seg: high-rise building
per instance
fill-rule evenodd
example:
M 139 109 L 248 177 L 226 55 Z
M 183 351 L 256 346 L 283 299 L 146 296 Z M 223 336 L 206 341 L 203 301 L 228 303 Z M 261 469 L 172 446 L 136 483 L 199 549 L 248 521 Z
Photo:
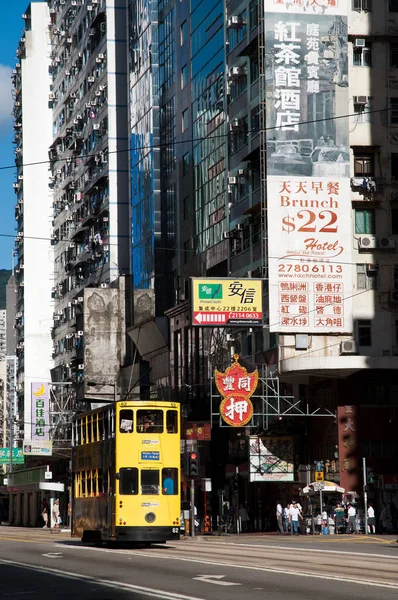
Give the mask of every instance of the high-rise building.
M 50 69 L 51 79 L 47 100 L 52 109 L 52 139 L 49 145 L 49 155 L 51 163 L 51 186 L 53 197 L 53 223 L 54 273 L 52 295 L 54 301 L 53 352 L 54 366 L 52 377 L 54 383 L 70 383 L 72 403 L 67 410 L 74 409 L 74 398 L 114 396 L 114 391 L 119 385 L 120 366 L 126 362 L 127 351 L 124 339 L 125 323 L 125 304 L 128 291 L 131 258 L 127 120 L 127 79 L 126 2 L 102 0 L 91 2 L 49 0 Z M 63 385 L 54 392 L 62 396 Z
M 14 136 L 17 176 L 14 186 L 17 199 L 15 210 L 17 229 L 15 252 L 17 259 L 14 270 L 16 289 L 16 313 L 15 317 L 17 364 L 16 387 L 18 395 L 19 413 L 25 415 L 25 424 L 19 423 L 20 437 L 30 437 L 31 423 L 31 383 L 39 381 L 51 381 L 52 355 L 51 327 L 53 312 L 51 293 L 53 274 L 53 251 L 50 243 L 51 227 L 52 194 L 48 187 L 49 178 L 48 167 L 48 149 L 52 140 L 52 116 L 48 101 L 48 92 L 50 83 L 49 64 L 49 8 L 43 3 L 31 3 L 24 14 L 25 26 L 17 51 L 18 60 L 12 75 L 14 86 Z

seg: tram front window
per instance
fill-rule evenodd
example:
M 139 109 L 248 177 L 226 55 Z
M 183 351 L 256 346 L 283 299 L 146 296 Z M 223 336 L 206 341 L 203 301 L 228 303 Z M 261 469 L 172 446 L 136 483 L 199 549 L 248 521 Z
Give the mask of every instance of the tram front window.
M 119 468 L 119 493 L 122 495 L 138 495 L 138 468 Z

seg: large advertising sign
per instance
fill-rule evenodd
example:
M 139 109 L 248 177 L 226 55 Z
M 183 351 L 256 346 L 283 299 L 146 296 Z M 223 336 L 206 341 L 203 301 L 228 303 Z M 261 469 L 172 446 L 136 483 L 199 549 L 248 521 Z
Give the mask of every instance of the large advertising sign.
M 250 436 L 249 445 L 250 482 L 269 482 L 294 481 L 293 439 L 290 437 L 270 437 Z
M 267 107 L 267 174 L 270 316 L 270 330 L 279 332 L 348 333 L 352 331 L 351 297 L 352 293 L 350 171 L 348 118 L 340 118 L 347 113 L 348 100 L 347 23 L 347 0 L 265 0 Z
M 48 383 L 43 383 L 33 382 L 31 386 L 31 440 L 49 440 L 49 387 Z
M 263 319 L 262 296 L 262 279 L 247 278 L 243 279 L 223 278 L 216 279 L 212 278 L 192 278 L 193 315 L 191 324 L 199 326 L 220 326 L 225 325 L 242 326 L 262 326 Z

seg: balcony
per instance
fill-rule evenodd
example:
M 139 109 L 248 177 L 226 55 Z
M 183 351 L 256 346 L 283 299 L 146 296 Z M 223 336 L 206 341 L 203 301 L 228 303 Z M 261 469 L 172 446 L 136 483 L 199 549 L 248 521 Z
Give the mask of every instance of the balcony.
M 359 176 L 355 176 L 350 179 L 350 184 L 352 192 L 351 195 L 351 201 L 356 202 L 381 202 L 383 198 L 383 193 L 387 182 L 385 178 L 381 177 Z

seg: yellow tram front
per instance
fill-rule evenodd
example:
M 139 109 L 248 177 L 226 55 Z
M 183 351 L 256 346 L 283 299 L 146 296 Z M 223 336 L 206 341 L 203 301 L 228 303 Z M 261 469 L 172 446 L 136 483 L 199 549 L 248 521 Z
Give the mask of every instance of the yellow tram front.
M 180 524 L 180 413 L 178 403 L 158 401 L 135 401 L 125 400 L 77 417 L 74 424 L 74 496 L 72 533 L 88 541 L 113 540 L 117 541 L 155 543 L 179 538 Z

